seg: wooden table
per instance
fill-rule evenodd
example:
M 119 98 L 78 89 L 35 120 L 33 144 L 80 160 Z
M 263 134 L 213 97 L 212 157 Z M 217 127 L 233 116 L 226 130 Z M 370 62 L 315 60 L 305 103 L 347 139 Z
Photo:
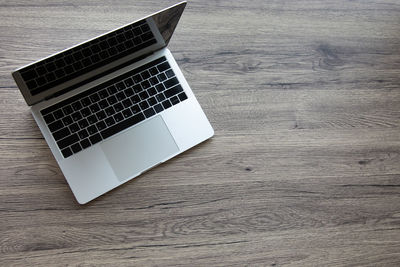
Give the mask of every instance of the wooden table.
M 172 51 L 215 130 L 213 138 L 85 206 L 77 204 L 10 74 L 13 69 L 176 3 L 172 1 L 67 1 L 53 2 L 41 1 L 0 1 L 0 117 L 0 266 L 104 265 L 109 266 L 169 265 L 192 266 L 236 265 L 269 266 L 400 266 L 400 4 L 399 0 L 345 1 L 302 0 L 296 1 L 190 1 L 170 44 Z

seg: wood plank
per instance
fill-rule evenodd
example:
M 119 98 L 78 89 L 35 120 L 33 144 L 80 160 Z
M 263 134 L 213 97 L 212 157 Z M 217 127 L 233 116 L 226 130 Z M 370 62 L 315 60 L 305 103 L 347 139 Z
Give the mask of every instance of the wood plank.
M 213 138 L 84 206 L 77 204 L 58 166 L 10 75 L 12 70 L 175 3 L 171 0 L 159 1 L 81 1 L 52 3 L 40 1 L 0 1 L 0 204 L 0 266 L 67 265 L 166 266 L 399 266 L 400 259 L 400 3 L 394 0 L 338 1 L 303 0 L 297 1 L 190 1 L 169 47 L 216 131 Z

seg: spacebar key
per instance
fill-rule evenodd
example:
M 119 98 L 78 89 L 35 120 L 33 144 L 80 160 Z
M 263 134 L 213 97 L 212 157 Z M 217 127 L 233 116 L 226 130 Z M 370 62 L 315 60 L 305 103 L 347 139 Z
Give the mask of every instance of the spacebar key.
M 144 120 L 145 118 L 146 117 L 142 114 L 144 113 L 140 113 L 123 121 L 119 123 L 114 125 L 111 127 L 106 129 L 101 132 L 101 135 L 103 139 L 107 138 L 119 132 Z

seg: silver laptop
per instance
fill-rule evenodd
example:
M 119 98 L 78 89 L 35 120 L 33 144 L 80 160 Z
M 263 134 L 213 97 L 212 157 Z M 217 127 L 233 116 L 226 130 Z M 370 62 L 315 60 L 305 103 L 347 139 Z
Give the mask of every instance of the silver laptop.
M 171 53 L 167 48 L 169 42 L 186 4 L 182 2 L 142 19 L 109 32 L 16 70 L 12 74 L 40 129 L 78 202 L 84 204 L 139 175 L 145 171 L 173 157 L 211 137 L 214 133 L 212 128 Z

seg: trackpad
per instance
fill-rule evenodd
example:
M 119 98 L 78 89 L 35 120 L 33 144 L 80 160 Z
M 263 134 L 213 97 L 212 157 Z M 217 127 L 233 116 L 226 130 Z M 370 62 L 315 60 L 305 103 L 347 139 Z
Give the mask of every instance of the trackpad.
M 108 140 L 100 145 L 119 180 L 122 181 L 137 175 L 149 168 L 163 161 L 172 155 L 178 152 L 179 150 L 170 132 L 161 116 L 158 116 L 147 121 L 136 127 Z

